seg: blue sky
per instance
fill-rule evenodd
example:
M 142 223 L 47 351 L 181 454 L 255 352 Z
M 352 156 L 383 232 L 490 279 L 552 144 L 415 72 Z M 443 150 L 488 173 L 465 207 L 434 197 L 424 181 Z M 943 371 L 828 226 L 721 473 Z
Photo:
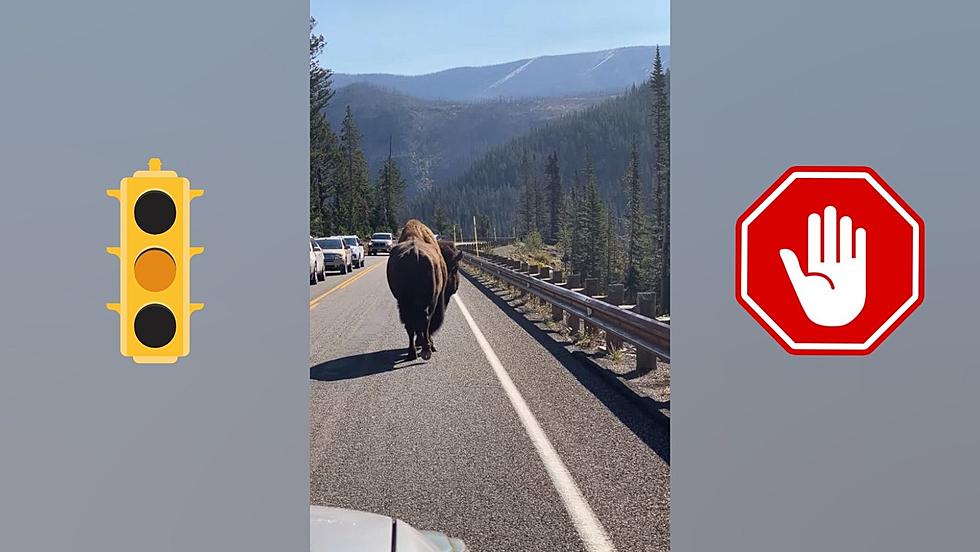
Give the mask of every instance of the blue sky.
M 485 65 L 544 55 L 598 50 L 635 45 L 669 44 L 669 0 L 615 0 L 609 1 L 509 0 L 487 1 L 463 0 L 405 0 L 396 3 L 389 0 L 311 0 L 311 14 L 318 20 L 317 33 L 325 36 L 327 44 L 322 63 L 337 72 L 354 73 L 383 72 L 401 74 L 421 74 L 454 67 Z

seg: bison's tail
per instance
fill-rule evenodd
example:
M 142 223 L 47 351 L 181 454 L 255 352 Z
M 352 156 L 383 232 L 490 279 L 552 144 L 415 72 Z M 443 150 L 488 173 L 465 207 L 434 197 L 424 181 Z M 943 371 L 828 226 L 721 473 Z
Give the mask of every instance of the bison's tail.
M 413 331 L 422 331 L 428 327 L 428 322 L 431 315 L 427 312 L 430 305 L 408 298 L 407 299 L 398 301 L 398 308 L 400 321 L 409 329 Z

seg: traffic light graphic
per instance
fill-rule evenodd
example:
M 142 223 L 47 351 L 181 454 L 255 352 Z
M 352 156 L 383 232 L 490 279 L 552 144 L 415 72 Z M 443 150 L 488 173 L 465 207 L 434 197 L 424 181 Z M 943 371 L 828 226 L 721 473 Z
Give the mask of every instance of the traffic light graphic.
M 107 194 L 118 199 L 120 204 L 120 246 L 107 248 L 108 252 L 118 257 L 120 264 L 120 303 L 107 303 L 107 308 L 118 313 L 120 320 L 120 353 L 142 364 L 171 364 L 189 353 L 190 314 L 203 308 L 203 303 L 190 303 L 190 258 L 203 252 L 203 247 L 190 247 L 190 200 L 202 195 L 204 190 L 190 188 L 190 182 L 173 171 L 162 170 L 160 158 L 151 158 L 147 170 L 140 170 L 121 180 L 119 189 L 107 189 Z

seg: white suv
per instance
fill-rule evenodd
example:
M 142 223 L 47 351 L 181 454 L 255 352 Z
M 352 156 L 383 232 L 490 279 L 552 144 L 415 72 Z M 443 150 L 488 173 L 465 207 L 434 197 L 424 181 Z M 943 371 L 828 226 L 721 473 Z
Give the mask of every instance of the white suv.
M 346 274 L 352 270 L 352 260 L 351 249 L 345 245 L 343 239 L 339 236 L 326 237 L 316 238 L 316 243 L 323 249 L 324 265 L 327 269 L 334 270 L 338 270 L 340 274 Z
M 372 234 L 368 252 L 369 255 L 377 255 L 381 250 L 389 254 L 394 243 L 394 237 L 392 233 L 384 232 Z
M 353 268 L 363 267 L 365 262 L 365 252 L 358 236 L 350 235 L 340 236 L 343 238 L 345 245 L 350 246 Z

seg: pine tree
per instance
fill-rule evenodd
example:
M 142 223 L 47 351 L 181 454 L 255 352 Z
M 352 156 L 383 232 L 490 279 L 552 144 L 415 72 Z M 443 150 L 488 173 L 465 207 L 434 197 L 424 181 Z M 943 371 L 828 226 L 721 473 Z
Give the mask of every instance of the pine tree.
M 434 213 L 432 230 L 437 234 L 444 234 L 448 228 L 448 224 L 441 202 L 436 204 Z
M 484 213 L 480 213 L 476 215 L 476 224 L 477 236 L 480 241 L 490 239 L 492 232 L 490 217 Z
M 404 203 L 406 183 L 390 154 L 379 171 L 374 200 L 375 208 L 375 214 L 372 228 L 368 233 L 382 230 L 396 233 L 402 220 L 401 213 Z
M 582 188 L 580 175 L 577 169 L 574 174 L 574 185 L 570 199 L 569 221 L 570 235 L 569 268 L 573 273 L 583 273 L 588 255 L 586 238 L 588 217 L 586 210 L 585 192 Z
M 573 237 L 573 226 L 574 214 L 576 211 L 576 202 L 575 200 L 576 190 L 574 185 L 569 193 L 561 198 L 559 214 L 559 223 L 557 239 L 557 244 L 561 266 L 564 270 L 571 271 L 572 265 Z
M 557 153 L 554 152 L 548 155 L 548 162 L 546 167 L 547 187 L 549 199 L 548 236 L 550 240 L 557 240 L 561 224 L 562 198 L 562 187 Z
M 334 191 L 333 170 L 336 164 L 337 147 L 336 138 L 330 127 L 329 122 L 323 117 L 316 119 L 311 116 L 310 141 L 310 234 L 316 236 L 326 235 L 331 232 L 334 221 L 333 211 L 329 202 L 329 197 Z
M 652 121 L 655 149 L 654 182 L 654 270 L 658 309 L 659 313 L 669 313 L 670 305 L 670 134 L 669 107 L 669 92 L 658 45 L 656 52 L 650 83 L 653 92 Z
M 620 245 L 620 238 L 617 226 L 616 217 L 613 212 L 611 206 L 606 205 L 604 209 L 607 215 L 603 228 L 604 243 L 605 251 L 605 263 L 603 277 L 603 285 L 607 286 L 612 283 L 617 283 L 621 282 L 623 277 L 622 270 L 622 253 Z
M 318 59 L 326 44 L 324 37 L 313 33 L 316 23 L 314 18 L 310 16 L 309 25 L 310 36 L 309 53 L 310 75 L 310 108 L 312 113 L 321 113 L 332 97 L 334 93 L 331 86 L 332 71 L 321 66 Z
M 647 290 L 649 286 L 649 276 L 646 270 L 651 262 L 650 257 L 652 253 L 646 212 L 644 205 L 637 152 L 634 145 L 631 152 L 629 165 L 623 179 L 627 202 L 627 238 L 624 281 L 627 297 L 631 302 L 635 297 L 635 293 Z
M 314 237 L 332 232 L 333 219 L 332 210 L 327 203 L 329 195 L 335 192 L 332 174 L 335 167 L 337 151 L 336 138 L 323 111 L 333 95 L 331 84 L 332 71 L 321 66 L 318 59 L 325 46 L 325 41 L 322 35 L 313 34 L 317 22 L 311 17 L 309 23 L 310 36 L 309 47 L 310 103 L 310 232 Z
M 351 233 L 370 234 L 370 217 L 371 191 L 367 165 L 360 144 L 360 133 L 355 124 L 351 110 L 348 105 L 341 129 L 339 148 L 340 152 L 335 181 L 335 209 L 337 221 L 337 232 L 345 234 Z
M 529 167 L 531 191 L 533 208 L 532 223 L 532 232 L 537 233 L 539 238 L 545 227 L 545 221 L 547 214 L 546 206 L 541 184 L 538 178 L 538 173 Z M 537 156 L 532 154 L 531 166 L 537 165 Z
M 519 235 L 522 237 L 527 235 L 536 228 L 535 221 L 537 208 L 530 163 L 528 157 L 526 149 L 522 157 L 518 171 L 518 175 L 520 183 L 519 193 L 520 201 L 518 216 L 519 224 Z
M 604 206 L 598 194 L 598 186 L 591 153 L 587 153 L 585 171 L 585 195 L 583 199 L 580 219 L 581 231 L 584 231 L 585 260 L 582 272 L 584 277 L 593 278 L 601 278 L 603 263 L 605 256 L 605 244 L 603 240 L 602 227 L 606 218 Z

